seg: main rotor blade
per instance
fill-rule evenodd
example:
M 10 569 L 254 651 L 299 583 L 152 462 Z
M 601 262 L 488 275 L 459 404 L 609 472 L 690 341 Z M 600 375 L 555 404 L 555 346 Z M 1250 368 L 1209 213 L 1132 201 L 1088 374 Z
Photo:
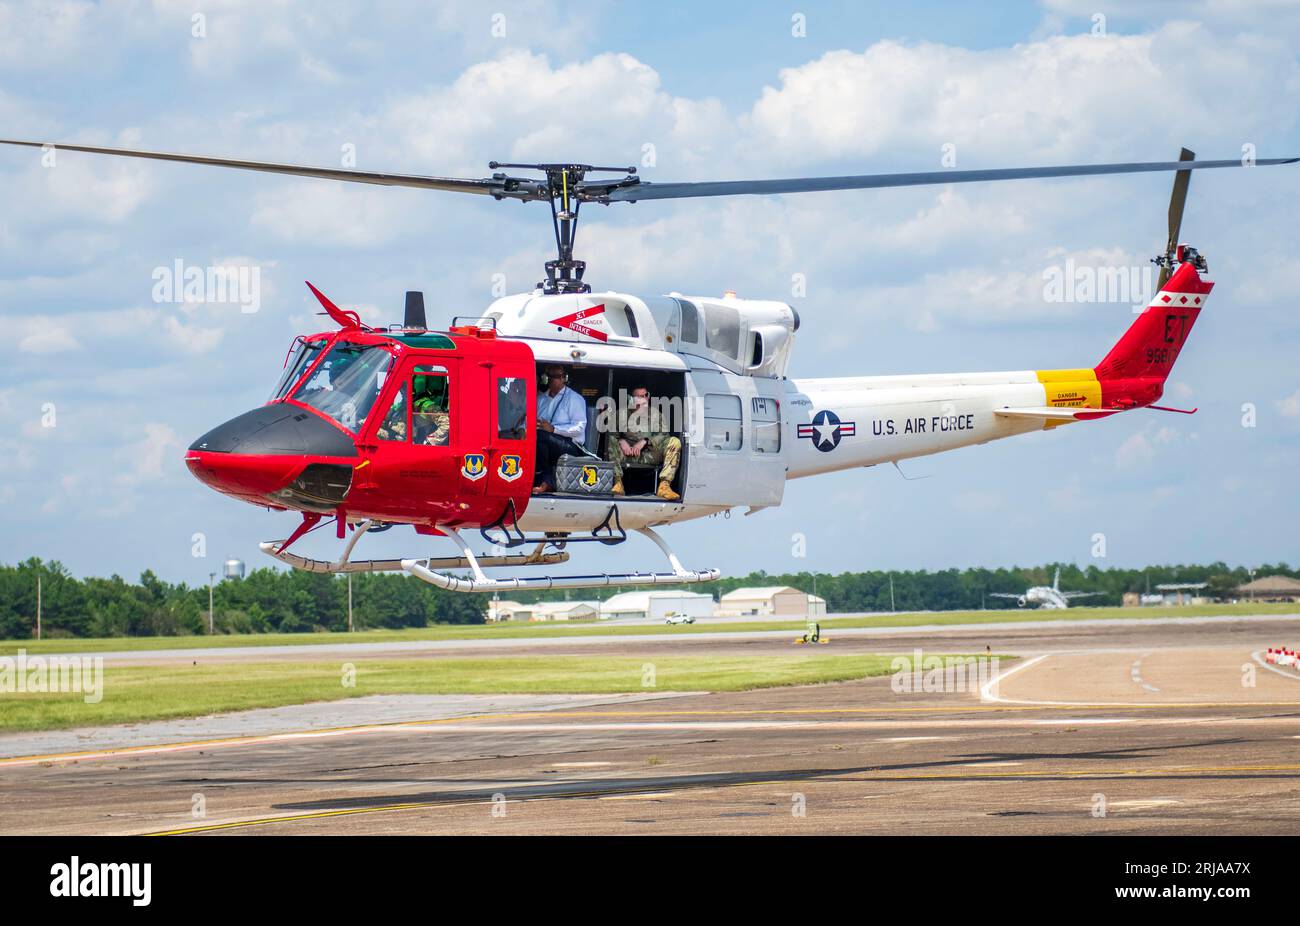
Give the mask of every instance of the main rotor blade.
M 513 178 L 467 179 L 386 173 L 274 163 L 236 159 L 108 147 L 0 139 L 0 144 L 44 148 L 47 144 L 56 150 L 72 151 L 197 164 L 334 180 L 477 194 L 520 199 L 546 199 L 545 185 L 532 180 Z
M 1147 162 L 969 170 L 947 170 L 913 173 L 857 175 L 832 177 L 673 183 L 643 182 L 611 189 L 606 194 L 609 201 L 634 201 L 740 195 L 756 195 L 899 187 L 973 182 L 1172 171 L 1245 166 L 1239 159 L 1189 162 Z M 1257 159 L 1252 163 L 1262 166 L 1300 162 L 1300 157 Z M 594 193 L 599 183 L 590 185 Z
M 1165 253 L 1166 258 L 1172 257 L 1178 245 L 1182 218 L 1188 193 L 1191 174 L 1189 170 L 1179 170 L 1175 175 L 1168 214 L 1168 235 Z M 1161 266 L 1157 287 L 1157 292 L 1163 288 L 1172 272 L 1168 264 Z M 1180 163 L 1192 162 L 1195 157 L 1193 152 L 1184 147 L 1180 153 Z

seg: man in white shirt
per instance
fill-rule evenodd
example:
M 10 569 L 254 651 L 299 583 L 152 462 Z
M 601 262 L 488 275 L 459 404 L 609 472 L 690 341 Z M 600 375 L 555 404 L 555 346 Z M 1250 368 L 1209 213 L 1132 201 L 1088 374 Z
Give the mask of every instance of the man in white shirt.
M 583 445 L 587 424 L 587 405 L 581 395 L 567 385 L 567 374 L 563 366 L 551 365 L 546 368 L 547 389 L 538 396 L 536 445 L 537 453 L 534 494 L 553 492 L 556 484 L 555 464 L 563 454 L 584 455 Z

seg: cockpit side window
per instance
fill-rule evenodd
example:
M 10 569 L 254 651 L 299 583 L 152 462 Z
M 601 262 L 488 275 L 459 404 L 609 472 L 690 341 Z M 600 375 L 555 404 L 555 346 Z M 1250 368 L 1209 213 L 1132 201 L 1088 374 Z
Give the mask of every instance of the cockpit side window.
M 412 417 L 411 431 L 413 443 L 430 446 L 445 446 L 449 443 L 452 422 L 450 412 L 450 384 L 447 369 L 441 366 L 421 365 L 415 367 L 412 379 L 411 413 Z

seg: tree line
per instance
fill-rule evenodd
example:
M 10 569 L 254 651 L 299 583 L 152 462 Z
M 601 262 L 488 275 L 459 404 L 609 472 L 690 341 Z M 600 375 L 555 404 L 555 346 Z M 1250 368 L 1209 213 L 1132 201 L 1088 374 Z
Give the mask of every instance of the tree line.
M 207 634 L 209 586 L 167 583 L 147 569 L 134 584 L 119 577 L 77 579 L 60 563 L 32 558 L 15 566 L 0 565 L 0 639 L 19 639 L 34 636 L 38 574 L 40 578 L 42 637 L 97 637 Z M 217 633 L 300 632 L 347 630 L 347 577 L 265 568 L 251 571 L 243 580 L 221 580 L 212 589 L 213 630 Z M 484 623 L 487 604 L 482 597 L 442 591 L 410 576 L 390 574 L 358 574 L 353 577 L 353 621 L 357 629 L 419 627 L 435 624 Z
M 37 576 L 41 585 L 43 637 L 94 637 L 204 634 L 208 632 L 208 586 L 167 583 L 147 569 L 134 584 L 118 576 L 77 579 L 59 562 L 32 558 L 14 566 L 0 564 L 0 639 L 25 639 L 35 635 Z M 1051 585 L 1056 563 L 1041 566 L 985 569 L 768 574 L 762 571 L 686 588 L 718 596 L 745 586 L 791 586 L 824 597 L 830 613 L 900 610 L 974 610 L 1014 605 L 1005 599 L 989 599 L 989 592 L 1018 593 L 1033 585 Z M 213 628 L 216 633 L 341 631 L 347 629 L 347 578 L 263 567 L 241 580 L 223 580 L 213 587 Z M 414 577 L 397 574 L 358 574 L 353 577 L 353 616 L 356 629 L 422 627 L 437 624 L 476 624 L 485 622 L 488 596 L 441 591 Z M 1137 569 L 1088 567 L 1060 564 L 1062 590 L 1099 592 L 1087 605 L 1120 605 L 1124 592 L 1153 592 L 1158 584 L 1208 582 L 1210 597 L 1227 598 L 1251 576 L 1246 568 L 1223 564 L 1154 566 Z M 1300 573 L 1285 564 L 1258 566 L 1256 574 L 1300 577 Z M 572 592 L 573 599 L 607 599 L 619 588 Z M 559 598 L 555 592 L 509 594 L 515 600 L 534 601 Z

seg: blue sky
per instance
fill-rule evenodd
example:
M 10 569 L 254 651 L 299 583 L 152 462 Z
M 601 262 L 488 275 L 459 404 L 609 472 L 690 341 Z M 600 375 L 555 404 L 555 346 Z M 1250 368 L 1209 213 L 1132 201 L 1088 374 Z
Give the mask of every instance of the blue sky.
M 1204 158 L 1300 154 L 1300 13 L 1292 3 L 1134 2 L 1110 12 L 1094 2 L 874 4 L 458 4 L 388 3 L 374 9 L 235 0 L 205 3 L 197 37 L 194 4 L 155 2 L 0 4 L 0 136 L 142 147 L 335 166 L 349 145 L 360 168 L 480 177 L 490 159 L 635 163 L 653 145 L 647 179 L 702 179 L 937 169 L 948 144 L 962 167 L 1172 158 L 1184 144 Z M 398 320 L 405 289 L 425 289 L 433 319 L 480 312 L 499 273 L 512 291 L 531 288 L 550 252 L 545 209 L 437 194 L 60 153 L 50 168 L 33 149 L 0 150 L 0 320 L 8 347 L 0 376 L 0 561 L 55 557 L 79 574 L 158 574 L 197 583 L 228 554 L 260 566 L 257 541 L 286 535 L 292 521 L 212 494 L 184 470 L 183 449 L 210 427 L 266 400 L 292 335 L 319 327 L 304 278 L 374 322 Z M 1125 566 L 1178 561 L 1293 561 L 1300 445 L 1300 326 L 1293 303 L 1300 283 L 1292 248 L 1300 169 L 1270 168 L 1195 175 L 1182 236 L 1206 253 L 1217 289 L 1176 369 L 1166 401 L 1201 410 L 1191 417 L 1142 412 L 908 463 L 909 481 L 882 467 L 791 483 L 782 509 L 669 529 L 686 563 L 729 572 L 1006 565 L 1058 560 Z M 1092 366 L 1132 319 L 1126 303 L 1046 303 L 1041 274 L 1068 259 L 1085 266 L 1142 266 L 1162 245 L 1170 179 L 1147 176 L 588 209 L 579 245 L 596 288 L 790 299 L 804 318 L 791 371 L 799 376 Z M 175 263 L 259 267 L 260 309 L 154 302 L 153 271 Z M 645 567 L 654 552 L 635 540 L 625 549 L 578 556 L 583 568 Z M 366 555 L 412 554 L 425 549 L 409 531 L 368 538 Z M 789 295 L 794 273 L 807 278 L 807 296 Z M 192 556 L 193 534 L 205 534 L 208 557 Z M 793 557 L 795 533 L 806 536 L 807 558 Z M 1106 535 L 1106 558 L 1093 558 L 1095 534 Z M 1244 404 L 1255 407 L 1255 427 L 1242 427 Z

